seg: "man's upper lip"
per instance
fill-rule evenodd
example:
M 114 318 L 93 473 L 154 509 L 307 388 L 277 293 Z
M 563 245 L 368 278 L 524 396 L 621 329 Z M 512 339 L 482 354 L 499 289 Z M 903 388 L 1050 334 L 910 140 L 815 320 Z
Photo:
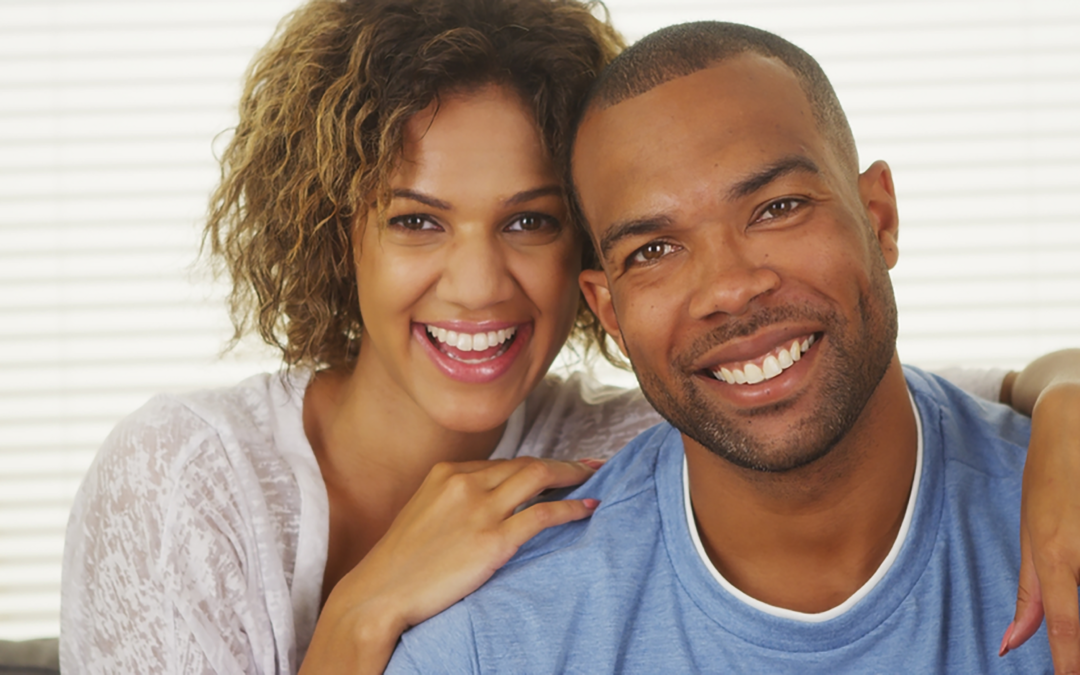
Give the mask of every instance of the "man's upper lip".
M 712 349 L 694 362 L 693 370 L 712 370 L 723 364 L 751 361 L 764 356 L 778 347 L 786 347 L 796 339 L 819 332 L 822 328 L 808 324 L 788 324 L 781 326 L 769 326 L 750 336 L 729 340 Z
M 526 321 L 510 321 L 498 320 L 476 321 L 452 320 L 442 320 L 438 321 L 416 321 L 427 326 L 432 326 L 461 333 L 474 333 L 496 331 L 519 326 L 530 322 Z

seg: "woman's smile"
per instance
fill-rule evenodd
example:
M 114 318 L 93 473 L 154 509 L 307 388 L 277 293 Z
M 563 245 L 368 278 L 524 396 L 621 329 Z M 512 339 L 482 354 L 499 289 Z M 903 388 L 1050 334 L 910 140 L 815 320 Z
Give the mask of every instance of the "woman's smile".
M 514 324 L 504 328 L 496 328 L 497 322 L 486 324 L 464 324 L 460 322 L 447 322 L 452 326 L 448 329 L 445 324 L 413 324 L 413 336 L 424 346 L 427 353 L 438 368 L 447 376 L 460 382 L 479 384 L 492 381 L 502 376 L 513 364 L 515 360 L 527 344 L 532 334 L 532 323 Z

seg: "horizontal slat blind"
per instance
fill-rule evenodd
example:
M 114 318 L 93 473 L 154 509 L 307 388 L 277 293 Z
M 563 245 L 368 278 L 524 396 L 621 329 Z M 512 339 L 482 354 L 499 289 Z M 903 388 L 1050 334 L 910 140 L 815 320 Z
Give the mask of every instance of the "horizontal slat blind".
M 229 330 L 218 287 L 194 266 L 207 198 L 217 176 L 212 150 L 234 122 L 240 77 L 253 54 L 296 0 L 7 0 L 0 3 L 0 640 L 56 634 L 63 529 L 72 496 L 98 445 L 118 419 L 157 392 L 223 385 L 276 365 L 273 355 L 252 348 L 218 359 Z M 779 32 L 820 58 L 848 110 L 865 165 L 875 158 L 889 159 L 895 173 L 903 221 L 900 264 L 893 275 L 901 308 L 901 354 L 909 362 L 1016 365 L 1043 351 L 1080 342 L 1080 55 L 1080 4 L 1045 0 L 997 2 L 805 2 L 756 0 L 656 2 L 610 0 L 612 19 L 632 40 L 663 24 L 705 18 L 741 21 Z
M 195 263 L 201 222 L 217 173 L 213 150 L 216 136 L 234 124 L 241 76 L 256 49 L 268 39 L 280 18 L 297 5 L 295 0 L 6 1 L 0 4 L 0 640 L 55 635 L 58 630 L 60 558 L 67 515 L 74 492 L 96 449 L 115 423 L 154 393 L 229 384 L 252 372 L 275 368 L 273 356 L 252 350 L 217 359 L 229 331 L 221 291 Z

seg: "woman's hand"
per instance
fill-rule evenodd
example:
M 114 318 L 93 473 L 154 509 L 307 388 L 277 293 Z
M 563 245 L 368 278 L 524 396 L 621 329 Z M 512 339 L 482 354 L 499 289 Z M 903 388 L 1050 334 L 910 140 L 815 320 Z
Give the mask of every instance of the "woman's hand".
M 1060 365 L 1054 374 L 1027 372 L 1040 361 L 1035 362 L 1017 378 L 1012 399 L 1021 406 L 1031 405 L 1032 433 L 1024 472 L 1021 517 L 1021 547 L 1022 555 L 1016 614 L 1003 639 L 1000 651 L 1002 655 L 1020 646 L 1039 629 L 1045 614 L 1053 659 L 1056 672 L 1080 672 L 1080 611 L 1076 591 L 1080 583 L 1080 369 L 1075 366 L 1080 350 L 1055 353 Z M 1072 358 L 1071 366 L 1062 358 Z
M 360 563 L 333 588 L 320 617 L 300 673 L 382 673 L 402 631 L 434 615 L 476 590 L 513 556 L 520 546 L 545 528 L 590 516 L 599 502 L 590 499 L 543 502 L 514 513 L 519 506 L 548 489 L 577 485 L 588 479 L 603 462 L 592 460 L 567 462 L 524 458 L 437 464 L 385 534 Z

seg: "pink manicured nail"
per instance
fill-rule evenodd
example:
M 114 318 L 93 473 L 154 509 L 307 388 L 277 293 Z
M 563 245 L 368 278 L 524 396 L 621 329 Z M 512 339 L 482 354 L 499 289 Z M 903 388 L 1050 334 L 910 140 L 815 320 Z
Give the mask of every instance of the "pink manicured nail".
M 587 498 L 582 500 L 585 507 L 591 510 L 597 508 L 601 502 L 598 499 Z
M 1009 650 L 1008 643 L 1015 626 L 1015 621 L 1010 623 L 1005 632 L 999 650 L 999 657 L 1001 657 L 1008 653 Z
M 604 460 L 594 459 L 582 459 L 578 462 L 595 470 L 600 469 L 604 464 Z

